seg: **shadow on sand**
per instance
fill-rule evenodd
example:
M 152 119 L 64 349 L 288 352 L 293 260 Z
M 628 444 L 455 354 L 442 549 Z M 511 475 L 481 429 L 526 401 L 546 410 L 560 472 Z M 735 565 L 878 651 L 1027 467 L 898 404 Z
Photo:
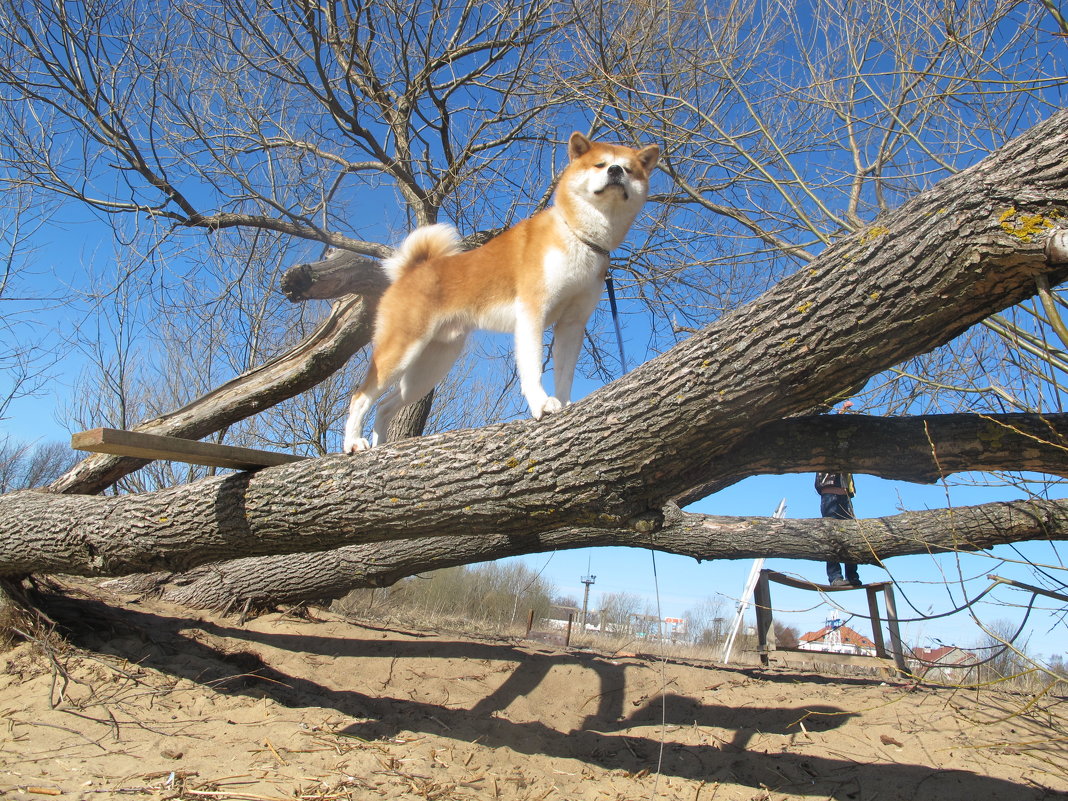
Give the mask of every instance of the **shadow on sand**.
M 424 732 L 492 748 L 505 747 L 515 751 L 583 761 L 604 768 L 632 772 L 654 769 L 659 761 L 661 773 L 698 781 L 730 783 L 821 799 L 928 798 L 943 801 L 1034 801 L 1068 796 L 965 771 L 940 770 L 924 765 L 893 763 L 864 764 L 849 760 L 788 753 L 769 753 L 747 747 L 754 733 L 797 733 L 799 716 L 805 717 L 808 731 L 824 731 L 841 725 L 852 715 L 834 706 L 742 708 L 706 704 L 683 695 L 656 696 L 630 712 L 623 709 L 624 665 L 587 653 L 530 653 L 505 643 L 421 641 L 400 642 L 258 632 L 204 621 L 109 606 L 97 601 L 50 596 L 44 607 L 67 630 L 70 640 L 83 648 L 114 654 L 138 664 L 211 687 L 216 692 L 268 698 L 287 707 L 327 707 L 359 721 L 342 732 L 368 739 L 391 737 L 403 731 Z M 213 636 L 332 658 L 380 656 L 396 660 L 446 658 L 515 662 L 515 667 L 503 684 L 467 709 L 326 687 L 306 677 L 279 672 L 250 651 L 224 652 L 184 635 L 181 630 L 199 630 Z M 553 667 L 571 664 L 595 672 L 602 687 L 595 706 L 575 730 L 561 731 L 537 721 L 516 723 L 492 714 L 535 689 Z M 678 726 L 712 726 L 734 730 L 731 741 L 698 746 L 666 742 L 661 756 L 660 723 Z M 817 677 L 761 673 L 762 680 L 823 681 Z M 648 738 L 622 732 L 639 724 L 653 729 Z M 871 683 L 867 680 L 834 678 L 833 683 Z

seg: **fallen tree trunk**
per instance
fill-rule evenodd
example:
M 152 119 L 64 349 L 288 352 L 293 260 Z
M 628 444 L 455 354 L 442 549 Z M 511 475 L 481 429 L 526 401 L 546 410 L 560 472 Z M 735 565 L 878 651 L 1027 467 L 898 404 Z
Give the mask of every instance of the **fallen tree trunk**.
M 1017 516 L 1013 525 L 1001 529 L 1004 506 L 965 512 L 971 523 L 948 527 L 943 512 L 912 518 L 905 515 L 880 522 L 901 541 L 892 543 L 887 535 L 873 540 L 870 532 L 880 521 L 864 521 L 862 527 L 814 521 L 778 521 L 686 515 L 671 505 L 664 510 L 665 525 L 652 536 L 633 530 L 566 529 L 527 537 L 441 537 L 352 546 L 328 552 L 238 559 L 188 571 L 135 578 L 125 587 L 133 591 L 159 590 L 167 600 L 199 607 L 223 608 L 230 605 L 290 603 L 340 597 L 354 588 L 388 585 L 403 577 L 426 570 L 548 550 L 615 544 L 657 548 L 700 559 L 745 558 L 755 555 L 805 559 L 867 562 L 890 556 L 962 547 L 980 548 L 1021 538 L 1060 538 L 1056 528 Z M 718 468 L 738 477 L 755 474 L 844 470 L 928 483 L 961 471 L 1013 468 L 1068 477 L 1068 415 L 1009 415 L 946 415 L 906 418 L 830 415 L 789 419 L 770 424 L 740 444 Z M 734 481 L 725 478 L 714 485 L 702 485 L 676 500 L 682 506 Z M 781 541 L 752 535 L 761 528 L 782 534 Z M 876 555 L 870 543 L 877 541 L 883 550 Z
M 321 550 L 343 544 L 446 535 L 526 536 L 574 528 L 621 529 L 656 525 L 668 500 L 710 479 L 740 443 L 767 424 L 809 409 L 869 376 L 948 341 L 988 315 L 1032 296 L 1039 275 L 1055 286 L 1068 276 L 1068 264 L 1049 262 L 1044 249 L 1053 220 L 1068 216 L 1068 112 L 1060 112 L 975 166 L 917 196 L 867 230 L 840 241 L 763 296 L 586 399 L 539 423 L 528 421 L 401 442 L 354 456 L 334 456 L 142 495 L 117 498 L 79 498 L 43 493 L 18 493 L 0 498 L 0 542 L 15 544 L 0 553 L 0 573 L 66 570 L 110 574 L 195 565 L 241 555 Z
M 703 560 L 742 559 L 770 556 L 822 562 L 831 559 L 872 565 L 894 556 L 946 552 L 972 551 L 1021 540 L 1068 540 L 1068 501 L 1036 500 L 907 513 L 885 518 L 856 520 L 747 518 L 690 514 L 676 508 L 667 509 L 662 527 L 653 530 L 578 528 L 527 536 L 437 537 L 349 547 L 327 552 L 244 559 L 199 568 L 184 574 L 159 574 L 118 580 L 113 586 L 132 592 L 158 592 L 165 600 L 195 607 L 220 609 L 335 599 L 354 589 L 389 586 L 405 577 L 430 570 L 547 551 L 600 546 L 648 548 Z

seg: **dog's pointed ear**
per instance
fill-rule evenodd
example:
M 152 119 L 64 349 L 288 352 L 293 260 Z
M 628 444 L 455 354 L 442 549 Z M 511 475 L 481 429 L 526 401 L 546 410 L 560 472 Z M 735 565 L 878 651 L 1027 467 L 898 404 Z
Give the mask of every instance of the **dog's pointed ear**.
M 568 149 L 569 159 L 573 161 L 589 151 L 592 146 L 592 141 L 580 132 L 576 131 L 571 134 L 568 144 Z
M 638 157 L 639 161 L 643 166 L 647 172 L 651 172 L 656 166 L 659 160 L 660 154 L 660 148 L 656 145 L 651 145 L 644 148 L 638 152 Z

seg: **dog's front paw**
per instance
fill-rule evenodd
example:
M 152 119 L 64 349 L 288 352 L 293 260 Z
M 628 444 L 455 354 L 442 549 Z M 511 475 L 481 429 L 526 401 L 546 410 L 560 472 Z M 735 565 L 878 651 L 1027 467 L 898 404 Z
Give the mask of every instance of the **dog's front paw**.
M 350 439 L 346 438 L 343 448 L 343 453 L 350 454 L 356 453 L 362 451 L 368 450 L 372 447 L 370 443 L 366 438 L 360 437 Z
M 532 406 L 532 411 L 534 419 L 541 420 L 544 416 L 553 414 L 559 411 L 563 408 L 563 404 L 555 397 L 548 397 L 538 406 Z

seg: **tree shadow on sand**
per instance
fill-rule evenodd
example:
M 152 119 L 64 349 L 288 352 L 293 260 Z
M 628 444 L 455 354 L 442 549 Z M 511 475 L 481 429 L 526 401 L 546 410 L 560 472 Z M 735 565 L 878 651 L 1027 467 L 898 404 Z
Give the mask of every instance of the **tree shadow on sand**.
M 863 764 L 849 760 L 791 753 L 770 753 L 748 747 L 754 733 L 797 733 L 800 717 L 810 732 L 840 727 L 852 714 L 834 706 L 739 708 L 705 703 L 684 695 L 655 696 L 626 715 L 623 709 L 624 665 L 586 653 L 530 653 L 507 644 L 429 641 L 402 642 L 257 632 L 190 618 L 172 617 L 53 595 L 46 604 L 49 614 L 68 629 L 69 639 L 81 647 L 118 656 L 141 665 L 207 686 L 219 693 L 265 697 L 288 707 L 326 707 L 359 721 L 339 732 L 367 739 L 390 738 L 402 732 L 422 732 L 490 748 L 507 747 L 515 752 L 578 760 L 603 768 L 632 772 L 658 769 L 662 774 L 711 783 L 722 782 L 823 799 L 912 798 L 922 797 L 950 801 L 1033 801 L 1068 796 L 966 771 L 937 769 L 919 764 Z M 219 638 L 328 657 L 379 656 L 398 660 L 448 658 L 515 662 L 515 669 L 500 686 L 466 709 L 327 687 L 308 678 L 278 671 L 249 650 L 225 651 L 197 641 L 182 630 L 198 630 Z M 577 665 L 596 673 L 601 687 L 596 706 L 576 729 L 564 732 L 538 721 L 514 722 L 493 714 L 534 690 L 554 666 Z M 734 729 L 732 740 L 705 745 L 687 745 L 659 740 L 663 723 L 669 726 L 704 726 Z M 623 732 L 639 725 L 650 728 L 648 737 Z

